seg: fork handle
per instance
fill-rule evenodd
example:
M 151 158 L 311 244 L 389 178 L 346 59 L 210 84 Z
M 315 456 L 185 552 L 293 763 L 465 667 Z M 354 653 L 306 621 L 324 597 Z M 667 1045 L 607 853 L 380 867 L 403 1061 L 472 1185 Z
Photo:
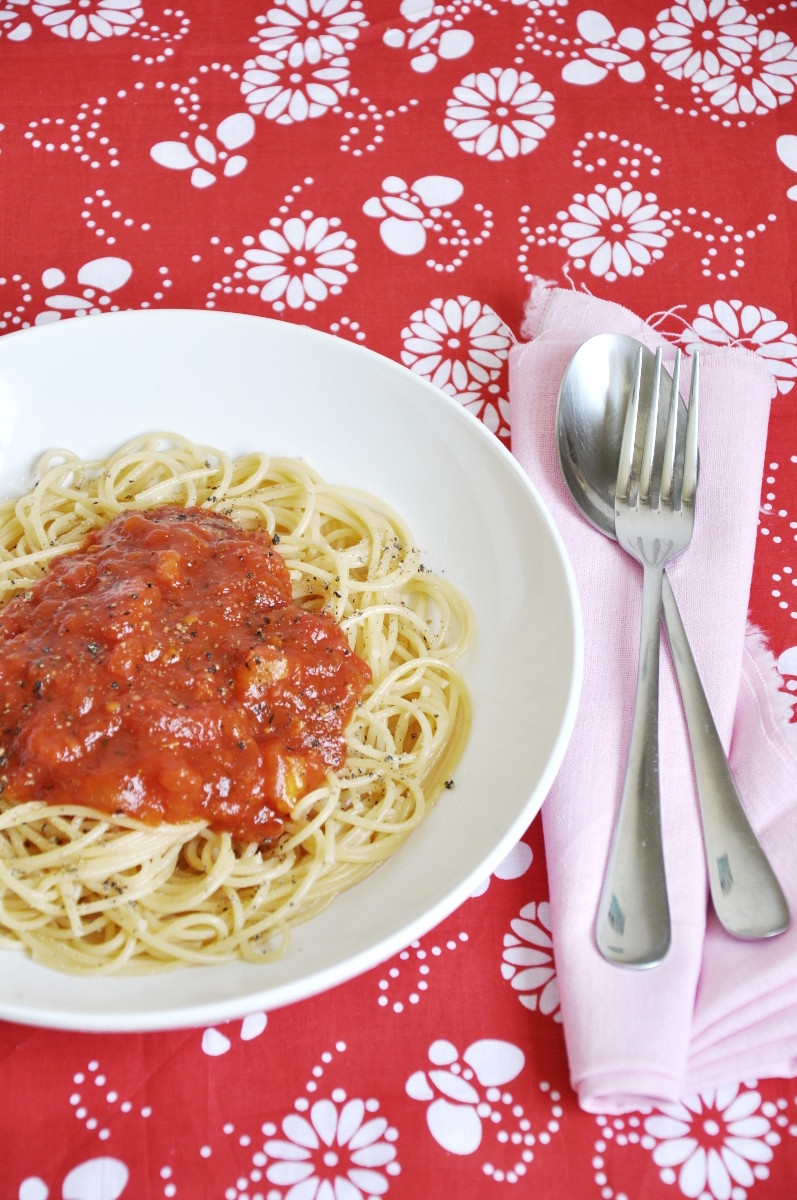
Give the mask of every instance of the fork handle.
M 782 889 L 745 813 L 705 695 L 672 589 L 665 573 L 663 580 L 663 607 L 664 621 L 680 690 L 692 752 L 703 830 L 711 896 L 716 915 L 728 933 L 744 939 L 766 938 L 783 932 L 790 923 L 789 908 Z
M 624 785 L 597 916 L 596 939 L 600 952 L 608 961 L 633 967 L 654 967 L 665 955 L 670 945 L 670 921 L 663 858 L 660 812 L 658 756 L 658 693 L 663 567 L 645 564 L 639 658 L 632 727 Z

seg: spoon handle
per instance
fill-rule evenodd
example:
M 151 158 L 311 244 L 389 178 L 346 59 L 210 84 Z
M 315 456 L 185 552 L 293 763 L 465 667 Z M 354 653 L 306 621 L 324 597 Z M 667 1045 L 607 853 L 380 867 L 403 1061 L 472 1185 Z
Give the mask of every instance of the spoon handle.
M 670 922 L 662 849 L 658 759 L 658 714 L 659 656 L 662 607 L 663 568 L 645 563 L 639 658 L 632 728 L 623 790 L 598 911 L 595 937 L 602 956 L 611 962 L 632 967 L 651 967 L 660 963 L 670 945 Z
M 711 895 L 716 915 L 729 934 L 744 939 L 765 938 L 783 932 L 790 923 L 789 908 L 781 887 L 743 809 L 701 682 L 671 586 L 665 573 L 663 580 L 663 616 L 682 699 L 691 746 L 702 821 Z

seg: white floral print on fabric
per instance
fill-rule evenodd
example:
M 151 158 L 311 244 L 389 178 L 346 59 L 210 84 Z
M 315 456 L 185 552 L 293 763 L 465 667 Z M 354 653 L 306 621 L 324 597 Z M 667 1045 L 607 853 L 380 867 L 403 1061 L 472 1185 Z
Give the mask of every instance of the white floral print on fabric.
M 762 580 L 768 576 L 769 582 L 767 601 L 773 617 L 788 617 L 790 622 L 797 621 L 797 575 L 795 568 L 797 557 L 794 553 L 797 525 L 792 511 L 784 505 L 781 488 L 793 487 L 797 470 L 797 455 L 785 455 L 777 460 L 767 461 L 762 479 L 761 518 L 758 525 L 757 560 L 762 565 Z M 777 668 L 780 677 L 778 690 L 783 700 L 781 711 L 785 720 L 794 720 L 797 700 L 797 646 L 790 645 L 778 655 Z M 797 1137 L 797 1125 L 789 1131 Z M 789 632 L 786 639 L 794 639 L 794 634 Z
M 71 1169 L 63 1180 L 59 1193 L 52 1193 L 43 1179 L 37 1176 L 30 1176 L 21 1182 L 17 1194 L 19 1200 L 56 1200 L 56 1195 L 63 1200 L 118 1200 L 123 1194 L 129 1180 L 129 1170 L 122 1160 L 112 1157 L 99 1157 L 86 1160 Z
M 783 678 L 784 686 L 781 690 L 782 694 L 786 696 L 792 707 L 792 719 L 794 719 L 797 701 L 797 647 L 793 645 L 788 647 L 779 655 L 777 663 L 778 670 Z M 795 579 L 792 567 L 782 568 L 783 573 L 777 572 L 772 574 L 772 581 L 778 585 L 772 592 L 772 597 L 778 601 L 780 607 L 792 608 L 792 612 L 797 611 L 789 602 L 781 599 L 781 587 L 783 583 L 783 575 L 795 586 Z M 772 511 L 772 507 L 764 504 L 764 510 L 768 518 Z M 762 534 L 769 531 L 762 529 Z
M 560 224 L 561 244 L 565 245 L 568 255 L 579 269 L 589 268 L 591 274 L 602 277 L 608 282 L 615 282 L 619 277 L 640 276 L 653 261 L 662 257 L 667 240 L 671 235 L 654 193 L 643 193 L 626 181 L 617 186 L 596 185 L 592 193 L 575 195 L 567 210 L 556 214 Z
M 144 11 L 137 0 L 47 0 L 47 2 L 33 2 L 32 12 L 42 19 L 44 25 L 56 35 L 66 39 L 83 40 L 94 42 L 107 38 L 127 34 L 137 21 L 141 19 Z
M 789 646 L 779 656 L 777 662 L 778 671 L 784 676 L 797 676 L 797 646 Z
M 513 1043 L 495 1039 L 483 1039 L 468 1046 L 461 1057 L 453 1044 L 444 1040 L 433 1043 L 429 1049 L 430 1068 L 425 1071 L 417 1071 L 407 1080 L 406 1091 L 411 1098 L 427 1103 L 427 1124 L 435 1140 L 448 1152 L 463 1155 L 473 1154 L 481 1145 L 483 1134 L 483 1118 L 489 1118 L 492 1112 L 490 1101 L 501 1101 L 500 1088 L 515 1079 L 523 1069 L 526 1060 L 523 1051 Z
M 776 151 L 779 159 L 791 172 L 797 172 L 797 135 L 787 134 L 777 138 L 776 145 Z M 797 183 L 787 190 L 787 197 L 791 200 L 797 201 Z
M 532 205 L 522 205 L 519 220 L 523 237 L 518 258 L 527 281 L 535 277 L 530 265 L 534 248 L 557 245 L 566 248 L 574 268 L 602 276 L 609 283 L 628 274 L 640 277 L 648 267 L 664 255 L 667 242 L 678 233 L 693 240 L 699 250 L 702 275 L 723 281 L 737 278 L 745 268 L 748 249 L 778 218 L 771 212 L 748 228 L 739 228 L 721 214 L 694 206 L 661 209 L 656 193 L 647 189 L 661 178 L 663 158 L 654 148 L 624 138 L 615 132 L 587 130 L 572 149 L 573 168 L 583 176 L 590 176 L 590 192 L 578 191 L 567 209 L 555 213 L 555 220 L 531 224 Z
M 237 266 L 243 270 L 262 300 L 271 303 L 276 311 L 281 312 L 286 309 L 312 311 L 331 295 L 338 295 L 357 267 L 354 252 L 357 243 L 341 228 L 339 219 L 314 216 L 309 210 L 259 232 L 256 246 L 254 237 L 243 239 L 248 246 Z
M 438 298 L 425 308 L 412 314 L 408 326 L 402 330 L 402 362 L 417 374 L 422 376 L 472 410 L 493 432 L 498 433 L 509 427 L 509 405 L 498 393 L 500 377 L 505 370 L 514 338 L 510 330 L 492 308 L 470 297 L 459 296 L 446 299 Z
M 127 260 L 112 256 L 90 260 L 79 269 L 76 279 L 78 288 L 73 291 L 62 290 L 67 281 L 66 275 L 57 267 L 47 268 L 42 275 L 42 283 L 48 294 L 44 301 L 45 309 L 36 315 L 34 323 L 38 325 L 54 322 L 65 316 L 85 316 L 113 310 L 112 294 L 121 288 L 132 277 L 133 267 Z
M 288 1114 L 281 1123 L 282 1137 L 269 1137 L 262 1147 L 266 1159 L 265 1176 L 269 1183 L 285 1190 L 267 1194 L 275 1200 L 370 1200 L 388 1193 L 391 1177 L 400 1173 L 396 1145 L 398 1133 L 378 1111 L 378 1103 L 357 1098 L 342 1100 L 323 1098 L 311 1103 L 306 1114 L 298 1111 Z
M 257 19 L 259 26 L 257 37 L 258 47 L 266 54 L 285 61 L 291 66 L 299 66 L 304 63 L 314 64 L 345 54 L 353 49 L 362 29 L 368 25 L 361 0 L 275 0 L 274 6 Z
M 779 392 L 785 393 L 791 390 L 797 377 L 797 336 L 789 330 L 787 323 L 778 319 L 774 312 L 766 308 L 745 303 L 737 298 L 729 302 L 724 300 L 699 306 L 697 317 L 681 333 L 681 340 L 688 350 L 702 344 L 725 346 L 743 346 L 753 351 L 765 360 L 775 378 Z
M 560 1093 L 542 1081 L 539 1088 L 546 1096 L 550 1115 L 544 1128 L 537 1135 L 525 1110 L 506 1086 L 519 1077 L 525 1066 L 525 1055 L 520 1047 L 506 1040 L 486 1038 L 471 1043 L 461 1055 L 454 1044 L 443 1038 L 432 1043 L 428 1051 L 429 1066 L 412 1074 L 406 1082 L 407 1095 L 425 1105 L 427 1126 L 435 1142 L 448 1153 L 463 1156 L 475 1155 L 481 1149 L 485 1157 L 481 1164 L 482 1173 L 496 1182 L 516 1183 L 528 1173 L 537 1141 L 550 1142 L 551 1136 L 559 1131 L 562 1112 Z
M 468 945 L 469 939 L 466 931 L 460 931 L 457 937 L 438 938 L 433 935 L 423 941 L 415 940 L 409 946 L 387 961 L 378 977 L 378 1006 L 396 1015 L 411 1012 L 429 992 L 434 970 L 442 964 L 445 956 Z
M 645 1145 L 652 1150 L 652 1159 L 660 1169 L 660 1177 L 665 1184 L 676 1184 L 681 1194 L 691 1200 L 741 1200 L 756 1181 L 767 1179 L 774 1146 L 780 1143 L 781 1137 L 762 1110 L 760 1094 L 752 1087 L 740 1085 L 689 1097 L 680 1103 L 664 1106 L 644 1120 Z
M 215 137 L 221 148 L 205 134 L 196 135 L 191 148 L 185 141 L 164 141 L 156 143 L 151 149 L 150 153 L 153 160 L 160 165 L 175 170 L 191 170 L 190 180 L 194 187 L 205 188 L 215 183 L 219 172 L 225 177 L 235 177 L 247 167 L 247 158 L 242 155 L 229 153 L 239 149 L 253 138 L 255 130 L 254 120 L 249 113 L 235 113 L 221 121 L 216 129 Z
M 371 196 L 362 207 L 365 215 L 379 220 L 380 239 L 391 252 L 405 257 L 423 253 L 430 239 L 435 241 L 434 257 L 427 258 L 426 265 L 432 269 L 451 273 L 460 267 L 469 255 L 471 246 L 481 246 L 490 235 L 493 226 L 492 213 L 481 205 L 474 206 L 474 211 L 481 216 L 481 227 L 475 232 L 469 229 L 461 218 L 450 210 L 462 199 L 464 188 L 460 181 L 450 176 L 423 176 L 409 184 L 399 176 L 388 176 L 382 180 L 380 196 Z
M 671 77 L 691 81 L 694 96 L 709 100 L 710 105 L 728 115 L 741 119 L 763 115 L 792 100 L 797 89 L 797 48 L 791 35 L 784 30 L 759 24 L 764 18 L 749 12 L 735 0 L 714 0 L 710 5 L 701 0 L 689 0 L 660 12 L 655 29 L 651 30 L 652 56 Z M 777 13 L 769 9 L 770 18 L 777 21 Z
M 533 853 L 531 848 L 525 841 L 519 841 L 495 869 L 492 875 L 488 876 L 470 895 L 475 898 L 486 893 L 493 877 L 499 880 L 511 880 L 519 878 L 526 874 L 530 869 L 533 861 Z
M 792 100 L 797 86 L 797 46 L 788 34 L 763 30 L 758 35 L 749 52 L 740 66 L 723 68 L 719 73 L 703 81 L 701 88 L 713 105 L 725 113 L 735 116 L 763 115 Z
M 293 65 L 272 54 L 261 54 L 245 62 L 241 85 L 241 91 L 251 112 L 281 124 L 291 124 L 320 117 L 336 107 L 349 90 L 349 59 L 345 56 L 339 56 L 316 63 L 306 61 Z
M 426 176 L 408 184 L 401 177 L 389 176 L 382 180 L 382 196 L 369 198 L 363 206 L 363 213 L 380 221 L 380 235 L 383 242 L 394 253 L 406 256 L 418 254 L 426 247 L 427 231 L 431 229 L 441 207 L 453 205 L 463 196 L 463 186 L 457 179 L 443 176 Z
M 650 33 L 653 60 L 669 75 L 676 79 L 687 79 L 699 84 L 718 74 L 723 67 L 738 68 L 745 62 L 758 29 L 756 18 L 735 0 L 686 0 L 659 13 L 656 26 Z
M 551 1017 L 559 1024 L 562 1020 L 553 953 L 550 906 L 547 901 L 527 903 L 521 910 L 518 917 L 511 921 L 511 933 L 505 935 L 502 966 L 502 975 L 519 995 L 520 1003 L 528 1009 Z
M 24 18 L 30 15 L 29 0 L 0 0 L 0 37 L 4 36 L 10 40 L 19 42 L 28 39 L 32 32 L 31 22 Z
M 562 77 L 566 82 L 582 86 L 594 85 L 607 78 L 611 71 L 615 71 L 627 83 L 637 83 L 645 79 L 645 67 L 637 56 L 645 44 L 645 33 L 634 26 L 623 27 L 618 34 L 610 21 L 603 13 L 589 9 L 579 13 L 576 23 L 583 44 L 563 69 Z
M 486 71 L 474 72 L 463 79 L 447 102 L 444 126 L 465 152 L 496 162 L 532 153 L 554 123 L 554 95 L 542 88 L 531 73 L 513 68 L 496 68 Z
M 433 70 L 440 60 L 455 60 L 466 56 L 473 47 L 475 40 L 473 34 L 459 25 L 463 18 L 461 7 L 455 4 L 441 5 L 431 0 L 401 0 L 400 13 L 406 27 L 390 24 L 383 35 L 383 43 L 390 49 L 405 49 L 411 54 L 410 63 L 413 70 L 421 74 L 426 74 Z
M 211 1057 L 218 1057 L 230 1051 L 232 1044 L 229 1034 L 229 1028 L 226 1032 L 214 1026 L 204 1028 L 202 1035 L 201 1048 L 204 1054 Z M 263 1012 L 256 1012 L 245 1017 L 241 1023 L 238 1035 L 241 1041 L 246 1042 L 253 1040 L 261 1035 L 267 1027 L 267 1014 Z

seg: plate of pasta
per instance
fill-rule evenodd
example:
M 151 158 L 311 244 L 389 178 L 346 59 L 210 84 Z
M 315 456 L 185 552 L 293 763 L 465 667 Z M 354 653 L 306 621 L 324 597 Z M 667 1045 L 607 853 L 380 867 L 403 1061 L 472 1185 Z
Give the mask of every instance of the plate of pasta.
M 581 675 L 581 627 L 575 584 L 558 532 L 530 481 L 501 444 L 455 400 L 404 368 L 360 346 L 296 325 L 233 313 L 164 310 L 104 314 L 8 334 L 0 344 L 0 1018 L 56 1028 L 133 1032 L 214 1023 L 306 998 L 382 962 L 439 923 L 484 882 L 536 816 L 560 764 L 574 723 Z

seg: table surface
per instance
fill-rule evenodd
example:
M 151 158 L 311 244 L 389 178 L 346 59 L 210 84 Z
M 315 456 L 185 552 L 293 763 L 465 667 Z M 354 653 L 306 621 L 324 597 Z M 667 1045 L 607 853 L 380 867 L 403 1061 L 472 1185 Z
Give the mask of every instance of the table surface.
M 785 689 L 797 688 L 797 596 L 786 583 L 795 563 L 797 480 L 797 291 L 791 271 L 797 228 L 797 4 L 691 0 L 666 10 L 663 0 L 584 5 L 563 0 L 403 0 L 178 0 L 179 8 L 134 0 L 5 0 L 0 9 L 0 333 L 100 310 L 180 307 L 239 311 L 311 325 L 400 360 L 457 397 L 508 445 L 507 363 L 533 275 L 585 289 L 657 319 L 669 337 L 748 345 L 770 362 L 776 379 L 750 612 L 783 664 Z M 0 1024 L 1 1200 L 162 1200 L 344 1200 L 533 1195 L 538 1200 L 635 1197 L 786 1198 L 797 1171 L 797 1083 L 749 1080 L 724 1092 L 693 1097 L 680 1113 L 598 1118 L 580 1112 L 570 1087 L 551 942 L 542 826 L 537 820 L 487 886 L 417 944 L 331 993 L 221 1027 L 139 1035 L 89 1035 Z M 495 351 L 481 371 L 470 340 L 477 317 L 492 324 Z M 342 230 L 344 251 L 331 266 L 323 239 Z M 269 280 L 252 268 L 268 250 Z

